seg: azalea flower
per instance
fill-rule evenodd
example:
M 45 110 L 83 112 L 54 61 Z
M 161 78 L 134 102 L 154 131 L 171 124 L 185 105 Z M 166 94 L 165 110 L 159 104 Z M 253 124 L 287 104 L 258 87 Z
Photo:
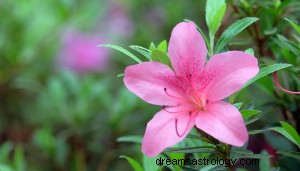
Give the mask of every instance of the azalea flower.
M 155 61 L 141 63 L 136 65 L 128 66 L 125 71 L 124 83 L 129 90 L 148 103 L 162 106 L 162 110 L 157 113 L 148 123 L 142 143 L 142 149 L 143 153 L 150 157 L 154 157 L 160 153 L 165 149 L 183 140 L 194 126 L 222 142 L 236 146 L 242 146 L 248 139 L 248 133 L 240 112 L 231 104 L 222 100 L 239 90 L 248 80 L 252 78 L 259 72 L 258 61 L 254 56 L 240 51 L 230 51 L 214 55 L 206 62 L 207 51 L 205 43 L 201 35 L 197 30 L 194 22 L 182 22 L 175 27 L 172 32 L 168 49 L 168 53 L 170 57 L 172 68 L 164 64 Z

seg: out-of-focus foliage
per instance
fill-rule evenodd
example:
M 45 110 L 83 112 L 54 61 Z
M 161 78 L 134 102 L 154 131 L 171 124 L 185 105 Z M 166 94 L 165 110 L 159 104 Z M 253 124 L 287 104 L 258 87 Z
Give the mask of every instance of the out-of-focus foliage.
M 154 160 L 141 155 L 140 145 L 133 144 L 130 140 L 117 142 L 117 138 L 127 135 L 143 135 L 146 124 L 159 109 L 145 104 L 122 86 L 122 77 L 117 78 L 118 74 L 123 73 L 125 66 L 134 63 L 121 53 L 110 51 L 104 47 L 95 47 L 103 43 L 126 45 L 137 44 L 147 49 L 153 40 L 150 52 L 131 45 L 132 54 L 145 61 L 149 59 L 164 61 L 166 50 L 161 40 L 169 40 L 171 30 L 177 23 L 187 19 L 195 21 L 206 35 L 208 34 L 204 13 L 206 1 L 199 0 L 185 1 L 176 1 L 102 0 L 81 1 L 77 0 L 24 0 L 16 1 L 0 1 L 0 164 L 0 171 L 71 170 L 77 171 L 94 170 L 133 170 L 125 159 L 119 159 L 120 155 L 130 156 L 147 169 L 158 169 Z M 232 48 L 245 50 L 254 47 L 254 53 L 263 65 L 278 63 L 289 63 L 295 66 L 279 73 L 280 81 L 285 88 L 296 91 L 300 91 L 299 76 L 299 32 L 291 22 L 299 26 L 299 10 L 300 4 L 297 0 L 273 1 L 248 0 L 228 0 L 222 25 L 211 23 L 218 31 L 213 35 L 216 43 L 226 28 L 239 18 L 254 17 L 260 19 L 249 27 L 248 33 L 243 32 L 232 39 L 229 45 L 221 49 Z M 274 86 L 270 77 L 265 77 L 252 87 L 250 94 L 248 90 L 242 90 L 235 101 L 247 101 L 250 105 L 241 109 L 251 110 L 251 99 L 255 101 L 256 109 L 263 111 L 263 119 L 249 126 L 249 130 L 260 129 L 278 124 L 278 120 L 284 120 L 296 127 L 298 132 L 300 128 L 300 115 L 299 96 L 292 96 L 280 91 Z M 257 154 L 263 150 L 275 156 L 270 162 L 265 161 L 267 168 L 278 166 L 284 170 L 298 168 L 297 159 L 289 158 L 294 155 L 285 151 L 296 150 L 295 146 L 284 137 L 267 130 L 263 137 L 259 135 L 250 138 L 249 147 Z M 87 68 L 98 61 L 99 53 L 107 58 L 105 64 L 99 62 L 99 69 L 86 69 L 78 71 L 72 67 L 65 66 L 61 59 L 72 58 L 78 67 Z M 200 142 L 190 137 L 185 143 L 191 146 L 201 146 Z M 182 158 L 181 154 L 168 153 L 169 158 Z M 209 154 L 197 153 L 194 158 L 205 157 Z M 67 38 L 74 33 L 79 34 L 78 39 Z M 282 151 L 278 154 L 274 153 L 274 149 Z M 181 170 L 175 166 L 170 170 Z M 220 7 L 220 15 L 225 7 Z M 87 50 L 94 47 L 96 51 Z M 176 148 L 184 146 L 180 143 Z

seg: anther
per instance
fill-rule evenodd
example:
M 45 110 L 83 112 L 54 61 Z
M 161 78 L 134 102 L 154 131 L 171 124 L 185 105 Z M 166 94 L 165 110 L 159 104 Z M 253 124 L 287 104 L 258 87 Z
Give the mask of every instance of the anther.
M 189 115 L 189 120 L 187 125 L 183 133 L 183 134 L 180 135 L 178 131 L 178 119 L 175 119 L 175 127 L 176 133 L 178 137 L 181 137 L 186 134 L 187 131 L 190 124 L 191 119 L 191 115 L 192 113 L 190 110 Z
M 300 92 L 291 91 L 287 90 L 280 86 L 280 85 L 277 79 L 277 74 L 275 70 L 274 74 L 274 78 L 273 76 L 275 84 L 278 88 L 287 93 L 292 94 L 300 94 Z
M 189 74 L 190 77 L 192 77 L 192 74 Z

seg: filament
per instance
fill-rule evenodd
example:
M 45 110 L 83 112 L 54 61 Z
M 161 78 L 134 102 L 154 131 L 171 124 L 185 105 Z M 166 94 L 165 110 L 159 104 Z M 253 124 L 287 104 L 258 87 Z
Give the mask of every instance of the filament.
M 277 74 L 275 70 L 274 74 L 274 78 L 273 76 L 275 84 L 278 88 L 287 93 L 292 94 L 300 94 L 300 92 L 291 91 L 287 90 L 280 86 L 280 85 L 277 79 Z
M 187 131 L 190 124 L 191 118 L 191 116 L 192 112 L 189 112 L 189 120 L 187 125 L 183 133 L 184 134 L 179 134 L 178 129 L 178 119 L 175 119 L 175 127 L 176 133 L 178 137 L 182 137 Z
M 177 97 L 172 95 L 167 92 L 167 88 L 164 88 L 164 90 L 166 94 L 167 95 L 175 99 L 182 100 L 186 100 L 180 97 Z

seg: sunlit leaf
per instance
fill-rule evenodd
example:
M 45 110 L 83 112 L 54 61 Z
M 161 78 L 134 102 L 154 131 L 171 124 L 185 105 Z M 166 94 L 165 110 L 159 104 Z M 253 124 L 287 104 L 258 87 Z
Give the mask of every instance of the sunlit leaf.
M 244 110 L 240 111 L 242 115 L 243 118 L 247 118 L 258 114 L 262 111 L 254 110 Z
M 236 103 L 232 105 L 234 106 L 238 109 L 240 109 L 243 103 L 242 102 L 238 102 L 240 103 Z
M 159 50 L 166 54 L 167 52 L 167 41 L 165 40 L 163 41 L 158 45 L 157 50 Z

